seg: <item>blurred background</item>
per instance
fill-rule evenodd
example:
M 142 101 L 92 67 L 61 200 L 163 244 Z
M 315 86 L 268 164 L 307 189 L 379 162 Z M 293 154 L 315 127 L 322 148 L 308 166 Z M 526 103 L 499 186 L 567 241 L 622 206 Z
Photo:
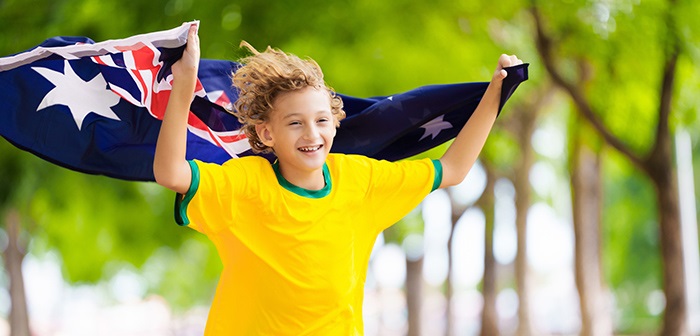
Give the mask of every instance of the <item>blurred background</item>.
M 689 0 L 572 0 L 548 1 L 386 0 L 333 1 L 175 0 L 121 1 L 113 0 L 0 0 L 0 56 L 29 49 L 47 38 L 60 35 L 86 36 L 101 41 L 172 28 L 190 20 L 199 19 L 202 58 L 235 60 L 244 55 L 238 44 L 243 39 L 260 49 L 268 45 L 317 60 L 336 91 L 359 97 L 396 94 L 422 85 L 490 80 L 500 53 L 516 54 L 530 65 L 530 80 L 522 84 L 501 114 L 478 163 L 461 186 L 432 193 L 419 208 L 379 237 L 373 253 L 365 290 L 365 335 L 700 335 L 700 272 L 695 175 L 700 171 L 699 91 L 700 87 L 700 2 Z M 76 173 L 47 163 L 0 140 L 0 242 L 4 263 L 0 278 L 0 335 L 201 335 L 221 265 L 212 245 L 199 233 L 176 226 L 172 216 L 173 194 L 153 183 L 138 183 Z M 422 155 L 439 157 L 443 147 Z

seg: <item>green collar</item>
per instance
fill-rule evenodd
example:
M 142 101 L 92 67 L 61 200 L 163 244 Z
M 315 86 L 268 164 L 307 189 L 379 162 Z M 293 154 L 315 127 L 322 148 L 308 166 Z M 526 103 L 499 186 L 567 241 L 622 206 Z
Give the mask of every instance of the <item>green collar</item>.
M 279 184 L 283 187 L 289 191 L 294 193 L 300 196 L 308 198 L 322 198 L 326 196 L 330 193 L 331 189 L 331 182 L 330 175 L 328 167 L 326 163 L 324 163 L 323 168 L 323 173 L 325 185 L 322 189 L 318 190 L 311 190 L 302 188 L 292 184 L 283 177 L 280 171 L 277 159 L 272 165 L 274 171 Z

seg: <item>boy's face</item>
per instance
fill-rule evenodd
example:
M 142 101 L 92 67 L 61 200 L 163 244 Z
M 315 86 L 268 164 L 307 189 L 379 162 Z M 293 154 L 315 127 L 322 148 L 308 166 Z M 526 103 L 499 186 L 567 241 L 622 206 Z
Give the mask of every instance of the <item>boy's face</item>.
M 269 120 L 256 127 L 256 131 L 264 144 L 272 148 L 277 156 L 284 174 L 310 173 L 321 169 L 332 146 L 334 137 L 336 133 L 335 120 L 331 112 L 330 97 L 326 90 L 307 87 L 300 90 L 280 94 L 273 102 L 273 109 L 270 114 Z M 289 175 L 284 177 L 289 179 Z

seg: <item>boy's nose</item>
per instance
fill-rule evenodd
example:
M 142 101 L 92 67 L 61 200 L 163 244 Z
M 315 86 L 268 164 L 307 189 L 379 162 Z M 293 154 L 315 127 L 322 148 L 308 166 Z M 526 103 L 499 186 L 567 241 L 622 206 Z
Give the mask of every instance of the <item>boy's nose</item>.
M 306 127 L 304 134 L 304 138 L 311 140 L 317 139 L 319 135 L 319 131 L 318 128 L 314 125 L 310 125 Z

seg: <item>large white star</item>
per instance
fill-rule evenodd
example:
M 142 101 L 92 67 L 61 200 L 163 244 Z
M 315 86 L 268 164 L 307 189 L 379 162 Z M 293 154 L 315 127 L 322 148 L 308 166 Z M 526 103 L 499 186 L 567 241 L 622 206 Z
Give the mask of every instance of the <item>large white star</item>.
M 40 74 L 52 83 L 55 87 L 47 93 L 39 105 L 37 111 L 53 105 L 64 105 L 68 107 L 80 131 L 85 117 L 90 113 L 94 113 L 107 118 L 115 120 L 121 120 L 110 108 L 118 103 L 120 99 L 118 95 L 107 89 L 107 85 L 102 75 L 98 73 L 94 78 L 87 82 L 80 78 L 73 70 L 68 61 L 64 62 L 64 74 L 47 68 L 32 67 L 32 69 Z
M 431 139 L 433 139 L 443 130 L 448 129 L 454 126 L 450 123 L 444 120 L 442 115 L 419 127 L 425 129 L 425 133 L 423 135 L 419 140 L 419 141 L 425 138 L 429 135 L 431 136 Z

